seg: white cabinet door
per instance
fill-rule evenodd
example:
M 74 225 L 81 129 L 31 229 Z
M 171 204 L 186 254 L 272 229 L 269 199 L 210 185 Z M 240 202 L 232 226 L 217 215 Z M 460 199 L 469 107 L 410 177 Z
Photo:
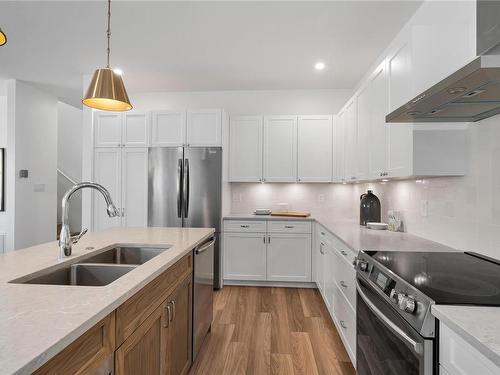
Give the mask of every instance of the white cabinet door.
M 263 173 L 264 181 L 271 182 L 296 182 L 297 176 L 297 116 L 266 116 L 264 119 L 264 138 Z
M 345 136 L 344 132 L 345 112 L 341 112 L 333 124 L 334 129 L 333 144 L 333 182 L 345 182 Z
M 348 181 L 356 180 L 357 164 L 357 102 L 355 97 L 351 102 L 348 103 L 345 109 L 344 120 L 345 151 L 345 179 Z
M 388 104 L 389 90 L 385 63 L 382 63 L 375 72 L 369 84 L 370 110 L 370 121 L 368 146 L 369 152 L 369 178 L 376 179 L 384 176 L 387 171 L 387 130 L 385 117 L 388 112 Z
M 121 187 L 121 148 L 95 148 L 94 165 L 94 181 L 105 187 L 109 192 L 116 207 L 121 211 L 121 196 L 122 192 Z M 102 194 L 93 191 L 93 231 L 103 230 L 108 228 L 121 226 L 121 217 L 109 218 L 107 214 L 107 206 Z
M 209 109 L 207 110 L 189 110 L 187 113 L 187 139 L 186 143 L 190 146 L 221 146 L 222 140 L 222 130 L 221 109 Z
M 298 149 L 297 153 L 298 163 L 298 181 L 303 182 L 332 182 L 332 150 L 333 146 L 332 125 L 332 116 L 299 116 L 298 121 Z
M 324 288 L 324 293 L 325 303 L 329 311 L 332 312 L 333 310 L 333 303 L 335 283 L 334 275 L 335 261 L 335 254 L 333 248 L 329 245 L 324 246 L 324 262 L 323 266 Z
M 265 233 L 224 233 L 224 280 L 266 280 L 266 237 Z
M 412 82 L 412 53 L 410 36 L 407 33 L 402 35 L 402 40 L 390 51 L 387 57 L 387 64 L 389 87 L 389 111 L 393 111 L 406 103 L 413 98 L 414 94 L 411 82 Z
M 156 111 L 152 113 L 152 146 L 160 147 L 183 146 L 186 142 L 186 115 L 185 111 Z
M 356 177 L 359 179 L 367 179 L 369 166 L 369 153 L 368 149 L 371 118 L 371 102 L 370 87 L 369 83 L 366 83 L 364 88 L 362 88 L 357 97 L 357 129 L 356 164 Z
M 122 212 L 123 216 L 122 221 L 122 226 L 129 227 L 143 227 L 147 226 L 147 208 L 148 186 L 148 148 L 124 148 L 122 151 Z
M 281 234 L 275 233 L 268 236 L 267 259 L 267 281 L 284 281 L 307 282 L 311 281 L 311 234 Z
M 263 143 L 263 122 L 261 116 L 237 116 L 230 119 L 230 134 L 229 157 L 229 181 L 234 182 L 260 182 L 262 179 L 262 165 Z
M 99 112 L 95 112 L 94 117 L 94 141 L 95 147 L 117 147 L 121 145 L 122 141 L 122 113 Z
M 148 147 L 150 135 L 149 113 L 145 112 L 131 112 L 123 114 L 123 132 L 122 143 L 127 147 Z

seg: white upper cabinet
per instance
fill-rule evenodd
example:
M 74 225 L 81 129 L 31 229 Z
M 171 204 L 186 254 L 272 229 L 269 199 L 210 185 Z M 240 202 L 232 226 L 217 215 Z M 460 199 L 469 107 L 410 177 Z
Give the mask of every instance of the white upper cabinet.
M 97 111 L 94 115 L 94 147 L 147 147 L 149 144 L 149 133 L 150 129 L 149 118 L 149 113 L 134 111 L 123 113 L 114 113 Z
M 355 175 L 359 180 L 367 179 L 369 174 L 369 151 L 368 151 L 371 120 L 371 111 L 372 107 L 371 98 L 370 82 L 367 82 L 363 88 L 362 88 L 357 97 L 357 127 L 356 160 L 356 171 Z
M 186 143 L 186 111 L 154 111 L 152 114 L 152 147 L 170 147 L 181 146 Z
M 345 148 L 344 157 L 345 155 L 345 177 L 346 181 L 352 181 L 356 180 L 357 170 L 357 102 L 355 97 L 346 105 L 344 112 L 344 120 L 343 122 L 344 126 Z
M 269 182 L 296 182 L 297 176 L 297 116 L 264 116 L 264 142 L 263 165 L 263 180 Z
M 129 112 L 123 114 L 123 125 L 122 142 L 124 146 L 129 147 L 148 147 L 149 143 L 149 139 L 150 127 L 149 121 L 150 117 L 148 113 L 144 112 Z
M 333 182 L 345 182 L 345 138 L 344 131 L 345 113 L 343 110 L 338 116 L 336 120 L 333 125 L 334 129 L 333 142 Z
M 122 142 L 122 113 L 102 112 L 95 112 L 94 117 L 94 125 L 95 147 L 119 147 Z
M 389 86 L 389 111 L 392 111 L 400 107 L 413 98 L 414 92 L 412 85 L 412 57 L 411 40 L 407 32 L 404 32 L 400 37 L 397 43 L 394 44 L 387 57 L 387 66 Z
M 368 146 L 369 154 L 368 160 L 369 168 L 369 178 L 374 179 L 386 176 L 387 164 L 387 127 L 385 119 L 388 109 L 388 103 L 389 95 L 387 74 L 385 62 L 378 67 L 369 83 L 370 111 L 370 121 Z
M 126 148 L 122 150 L 122 177 L 121 175 L 122 193 L 121 207 L 122 213 L 122 226 L 129 227 L 147 227 L 148 173 L 148 148 Z
M 298 133 L 297 137 L 298 141 L 297 155 L 298 161 L 298 168 L 297 173 L 299 182 L 332 182 L 332 172 L 333 120 L 332 116 L 299 116 L 298 121 Z
M 210 109 L 206 110 L 189 110 L 187 113 L 187 122 L 186 143 L 190 146 L 221 146 L 222 138 L 222 111 L 219 109 Z
M 229 181 L 234 182 L 258 182 L 262 181 L 262 165 L 263 143 L 263 120 L 262 116 L 232 116 L 230 120 L 229 171 Z

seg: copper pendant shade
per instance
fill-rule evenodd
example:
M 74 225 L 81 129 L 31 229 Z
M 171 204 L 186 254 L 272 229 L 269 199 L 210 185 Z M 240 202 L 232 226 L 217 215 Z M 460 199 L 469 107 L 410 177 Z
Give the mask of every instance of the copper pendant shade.
M 128 97 L 121 75 L 116 73 L 111 69 L 109 64 L 110 50 L 110 39 L 111 33 L 110 29 L 111 7 L 111 0 L 108 0 L 108 19 L 107 40 L 108 44 L 107 53 L 107 64 L 106 68 L 101 68 L 96 70 L 93 76 L 89 87 L 82 103 L 87 106 L 95 109 L 107 111 L 127 111 L 133 108 Z
M 121 76 L 109 68 L 102 68 L 96 70 L 93 77 L 84 99 L 82 100 L 83 104 L 95 109 L 111 111 L 128 111 L 132 108 Z
M 7 42 L 7 38 L 5 34 L 1 28 L 0 29 L 0 46 L 2 46 L 6 44 Z

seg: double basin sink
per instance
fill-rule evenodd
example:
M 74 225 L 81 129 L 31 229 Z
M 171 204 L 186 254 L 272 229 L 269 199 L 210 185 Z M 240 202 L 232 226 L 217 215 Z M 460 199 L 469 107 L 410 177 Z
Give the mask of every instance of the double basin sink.
M 46 272 L 42 271 L 38 272 L 36 276 L 29 275 L 11 281 L 11 283 L 30 284 L 59 285 L 94 286 L 104 286 L 109 284 L 139 266 L 154 258 L 168 249 L 168 247 L 163 248 L 153 247 L 116 246 L 110 249 L 88 257 L 76 263 L 70 264 L 64 267 L 55 269 L 51 268 Z

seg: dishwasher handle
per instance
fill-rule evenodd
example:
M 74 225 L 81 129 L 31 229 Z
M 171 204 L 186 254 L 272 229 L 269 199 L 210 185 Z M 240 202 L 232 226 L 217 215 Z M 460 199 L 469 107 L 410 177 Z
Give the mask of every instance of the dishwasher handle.
M 212 238 L 209 242 L 200 246 L 195 249 L 195 254 L 197 254 L 197 255 L 202 253 L 209 249 L 212 245 L 213 246 L 216 240 L 215 238 Z

